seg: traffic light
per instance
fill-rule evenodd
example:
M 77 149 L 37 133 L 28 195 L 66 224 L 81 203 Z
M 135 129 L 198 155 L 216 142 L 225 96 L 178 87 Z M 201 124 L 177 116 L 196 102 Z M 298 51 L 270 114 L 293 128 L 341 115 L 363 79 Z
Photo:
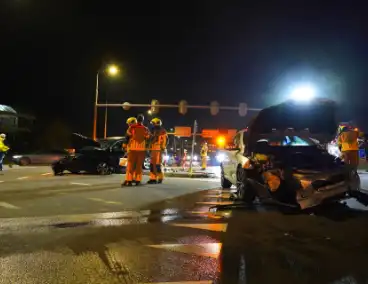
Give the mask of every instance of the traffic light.
M 185 115 L 187 112 L 187 101 L 183 100 L 179 102 L 179 113 L 183 115 Z
M 122 105 L 122 106 L 124 110 L 129 110 L 130 108 L 130 103 L 128 102 L 124 102 Z
M 159 107 L 155 105 L 159 105 L 159 101 L 157 100 L 152 100 L 151 103 L 151 110 L 150 108 L 151 114 L 157 114 L 159 111 Z
M 226 143 L 226 139 L 225 136 L 219 136 L 216 138 L 216 142 L 219 148 L 224 148 Z
M 219 103 L 216 101 L 214 101 L 210 103 L 210 109 L 211 115 L 215 116 L 216 115 L 219 113 Z
M 238 111 L 240 116 L 245 116 L 247 115 L 248 107 L 246 103 L 241 103 L 240 102 Z

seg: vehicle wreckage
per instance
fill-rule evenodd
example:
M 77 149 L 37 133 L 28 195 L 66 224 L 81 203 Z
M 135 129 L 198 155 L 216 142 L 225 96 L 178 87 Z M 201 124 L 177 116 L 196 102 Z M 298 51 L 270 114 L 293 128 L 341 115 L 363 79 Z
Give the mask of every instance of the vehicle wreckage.
M 222 151 L 226 157 L 221 165 L 221 183 L 223 188 L 228 188 L 232 185 L 236 186 L 235 198 L 243 201 L 248 205 L 257 200 L 261 202 L 269 202 L 301 209 L 313 207 L 331 199 L 353 196 L 360 191 L 360 179 L 357 173 L 348 169 L 344 164 L 342 160 L 329 154 L 323 145 L 332 140 L 336 132 L 335 113 L 336 106 L 333 101 L 318 100 L 305 104 L 299 104 L 291 100 L 262 110 L 251 122 L 247 128 L 238 132 L 234 139 L 234 143 Z

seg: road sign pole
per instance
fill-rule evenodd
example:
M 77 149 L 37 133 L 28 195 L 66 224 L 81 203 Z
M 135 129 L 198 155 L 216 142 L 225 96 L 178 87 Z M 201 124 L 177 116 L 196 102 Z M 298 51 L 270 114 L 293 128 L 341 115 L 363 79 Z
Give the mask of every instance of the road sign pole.
M 198 126 L 197 122 L 195 119 L 194 124 L 193 134 L 192 143 L 191 156 L 189 172 L 191 175 L 193 172 L 193 165 L 194 151 L 196 135 L 197 130 Z

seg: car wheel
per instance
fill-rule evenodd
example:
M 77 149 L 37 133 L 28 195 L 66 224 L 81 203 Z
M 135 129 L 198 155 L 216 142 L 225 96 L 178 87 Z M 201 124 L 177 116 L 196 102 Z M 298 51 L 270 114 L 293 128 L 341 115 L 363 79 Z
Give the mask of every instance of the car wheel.
M 254 190 L 250 184 L 247 179 L 246 172 L 243 168 L 239 166 L 237 169 L 236 177 L 237 179 L 237 194 L 238 198 L 247 203 L 253 203 L 256 197 L 256 194 Z
M 52 168 L 54 175 L 55 176 L 59 176 L 63 175 L 64 171 L 64 169 L 62 167 L 58 166 L 53 166 Z
M 19 162 L 19 165 L 22 166 L 26 166 L 30 164 L 31 164 L 31 160 L 30 159 L 25 157 L 26 158 L 21 158 Z
M 232 184 L 229 180 L 225 178 L 223 169 L 221 166 L 221 186 L 224 190 L 225 189 L 231 188 Z
M 98 164 L 97 168 L 96 169 L 97 173 L 100 175 L 105 175 L 109 174 L 110 170 L 108 165 L 106 164 L 108 163 L 103 163 L 105 162 Z

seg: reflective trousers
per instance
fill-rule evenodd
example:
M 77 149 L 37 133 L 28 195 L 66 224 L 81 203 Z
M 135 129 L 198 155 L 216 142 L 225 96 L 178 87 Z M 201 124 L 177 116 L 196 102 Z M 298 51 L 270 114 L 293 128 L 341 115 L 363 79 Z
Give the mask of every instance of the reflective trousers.
M 133 176 L 135 180 L 136 181 L 141 181 L 142 179 L 142 170 L 145 157 L 145 151 L 130 151 L 128 154 L 128 159 L 126 173 L 126 181 L 130 182 L 133 181 Z
M 162 155 L 161 151 L 151 151 L 150 171 L 150 180 L 163 180 L 164 176 L 162 169 Z
M 207 167 L 207 156 L 202 156 L 201 159 L 201 163 L 202 169 L 206 169 Z

